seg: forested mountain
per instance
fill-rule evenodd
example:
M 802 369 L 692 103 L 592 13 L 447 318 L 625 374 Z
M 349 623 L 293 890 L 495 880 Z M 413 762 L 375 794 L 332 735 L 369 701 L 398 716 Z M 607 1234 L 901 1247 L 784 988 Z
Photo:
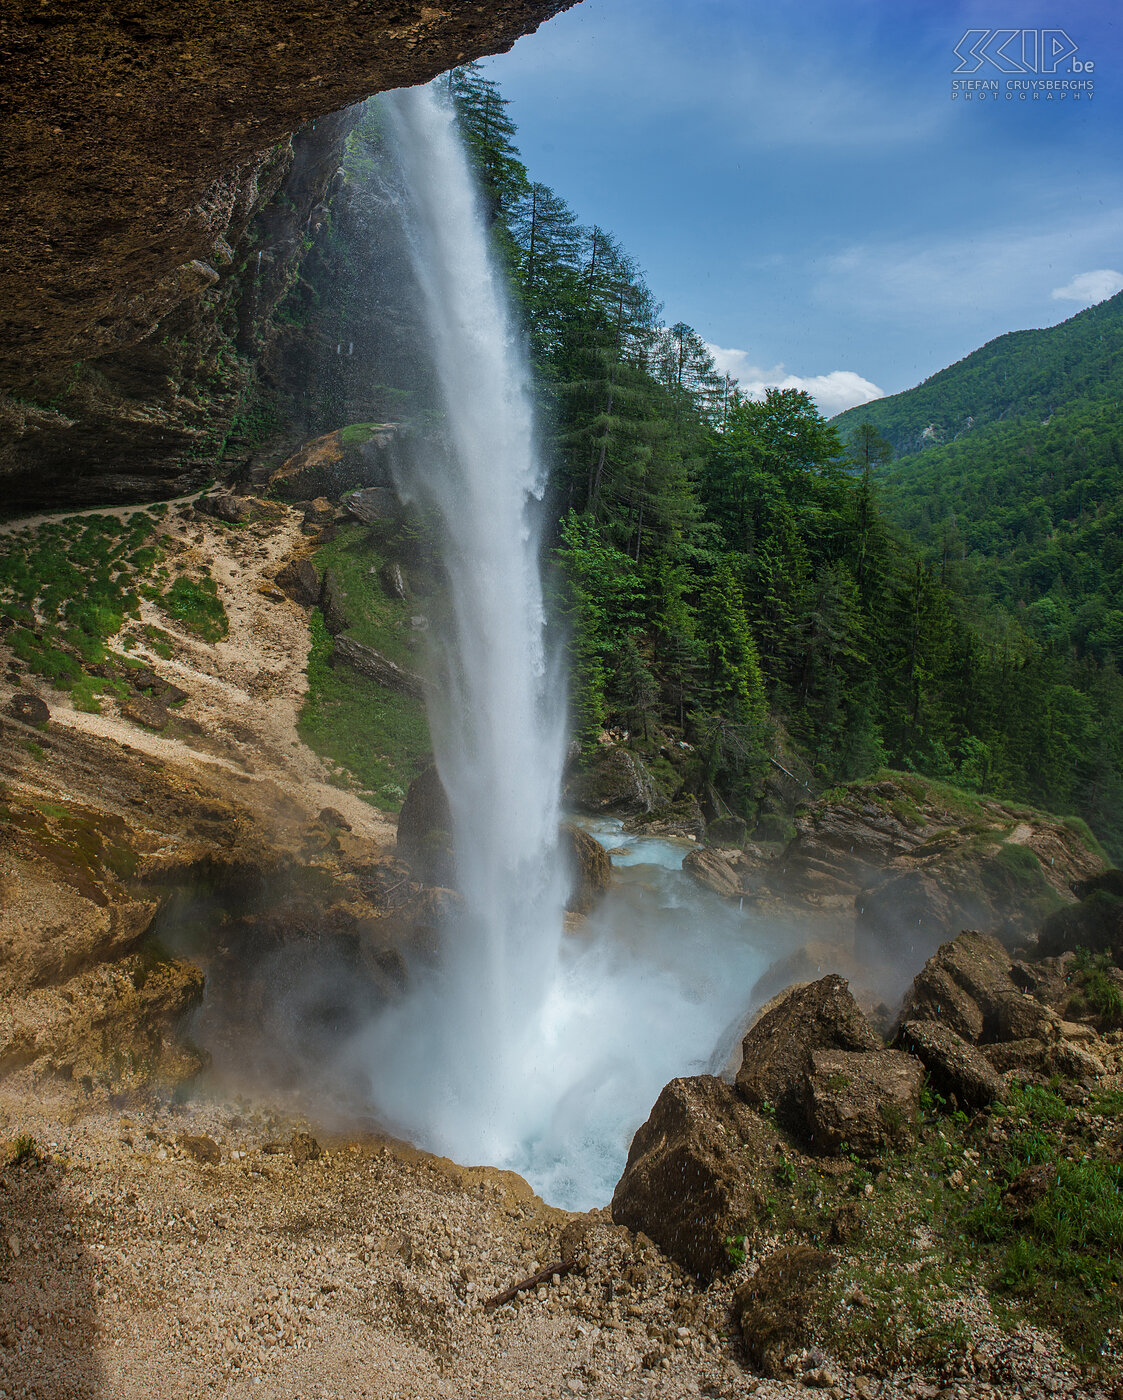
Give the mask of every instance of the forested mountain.
M 893 451 L 874 427 L 826 424 L 806 393 L 772 389 L 761 402 L 746 399 L 715 368 L 701 337 L 687 324 L 666 325 L 637 265 L 606 230 L 581 225 L 559 194 L 532 179 L 519 155 L 503 97 L 482 71 L 468 66 L 447 79 L 491 219 L 495 246 L 522 314 L 550 459 L 555 598 L 571 649 L 574 729 L 589 747 L 606 726 L 624 728 L 658 766 L 660 749 L 694 757 L 677 767 L 686 791 L 715 792 L 751 820 L 762 814 L 763 777 L 778 735 L 795 746 L 819 786 L 868 774 L 886 763 L 1088 817 L 1107 843 L 1123 846 L 1123 690 L 1113 669 L 1081 664 L 1035 641 L 1027 629 L 1000 608 L 981 609 L 942 562 L 890 525 L 879 499 L 882 464 Z M 352 168 L 381 158 L 377 119 L 356 132 L 349 157 Z M 991 391 L 985 409 L 1002 429 L 1004 406 Z M 1074 383 L 1097 380 L 1073 363 Z
M 1059 411 L 1070 412 L 1078 406 L 1090 417 L 1092 404 L 1118 408 L 1123 390 L 1123 292 L 1051 328 L 1013 332 L 996 338 L 956 363 L 929 377 L 914 388 L 847 411 L 832 420 L 842 433 L 868 421 L 890 442 L 897 454 L 904 455 L 966 438 L 978 439 L 991 424 L 1019 425 L 1026 430 L 1039 427 Z

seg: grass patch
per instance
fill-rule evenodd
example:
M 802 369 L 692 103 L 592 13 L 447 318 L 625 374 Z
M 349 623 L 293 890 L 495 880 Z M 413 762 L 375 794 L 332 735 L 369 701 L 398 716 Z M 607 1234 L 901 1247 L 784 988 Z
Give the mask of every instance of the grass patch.
M 346 426 L 340 430 L 340 439 L 342 446 L 349 448 L 361 446 L 374 437 L 377 432 L 381 431 L 384 425 L 380 423 L 361 423 Z
M 328 663 L 333 643 L 318 609 L 312 616 L 312 647 L 308 662 L 308 691 L 297 727 L 303 740 L 319 754 L 346 771 L 368 801 L 385 811 L 398 811 L 410 782 L 432 753 L 424 702 L 387 690 L 343 668 L 333 669 Z
M 225 637 L 229 630 L 229 620 L 224 606 L 218 595 L 217 586 L 213 580 L 206 577 L 196 580 L 180 574 L 161 597 L 160 604 L 164 611 L 190 631 L 204 640 L 212 643 Z
M 17 531 L 0 539 L 0 609 L 16 623 L 5 639 L 31 673 L 43 678 L 58 690 L 71 692 L 76 708 L 96 712 L 104 683 L 89 675 L 87 668 L 101 665 L 110 656 L 105 643 L 119 632 L 127 617 L 139 617 L 139 593 L 146 575 L 161 562 L 164 553 L 154 537 L 153 520 L 142 510 L 126 521 L 98 514 L 46 522 L 37 528 Z

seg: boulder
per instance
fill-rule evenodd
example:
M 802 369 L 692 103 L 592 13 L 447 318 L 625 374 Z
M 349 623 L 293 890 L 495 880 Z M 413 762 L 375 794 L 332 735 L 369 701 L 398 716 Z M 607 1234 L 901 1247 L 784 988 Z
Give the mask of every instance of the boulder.
M 340 493 L 356 486 L 385 487 L 392 485 L 394 454 L 397 446 L 398 424 L 354 424 L 306 442 L 270 475 L 269 485 L 284 500 L 297 501 L 319 496 L 339 497 Z
M 348 512 L 365 525 L 372 525 L 384 521 L 396 523 L 404 517 L 404 509 L 394 490 L 384 487 L 370 487 L 346 496 L 343 503 Z
M 200 497 L 195 502 L 196 513 L 229 523 L 242 524 L 254 521 L 261 514 L 261 504 L 251 499 L 238 496 L 228 491 L 219 490 Z
M 611 1209 L 614 1222 L 648 1235 L 666 1254 L 695 1276 L 707 1281 L 730 1264 L 726 1241 L 753 1229 L 772 1186 L 766 1177 L 781 1139 L 773 1127 L 749 1109 L 724 1081 L 708 1075 L 673 1080 L 662 1090 L 649 1117 L 633 1138 L 624 1172 L 614 1191 Z
M 572 807 L 590 814 L 626 816 L 650 812 L 655 808 L 659 794 L 656 782 L 641 758 L 626 749 L 613 745 L 600 750 L 593 759 L 571 776 L 565 788 L 565 797 Z
M 33 725 L 42 725 L 50 720 L 50 712 L 48 706 L 39 696 L 28 692 L 17 691 L 10 698 L 6 707 L 9 715 L 22 723 Z
M 750 874 L 756 871 L 757 867 L 751 856 L 746 856 L 745 852 L 705 848 L 688 852 L 684 858 L 682 867 L 695 881 L 723 898 L 740 898 L 754 892 L 749 883 Z
M 297 558 L 289 561 L 275 576 L 276 585 L 293 601 L 305 607 L 315 606 L 319 599 L 321 586 L 319 576 L 312 561 L 307 558 Z
M 612 875 L 611 860 L 606 850 L 586 831 L 572 823 L 566 822 L 559 826 L 559 837 L 563 858 L 570 873 L 570 891 L 566 906 L 567 910 L 574 913 L 587 913 L 593 906 L 597 899 L 610 886 Z
M 777 1249 L 765 1259 L 755 1273 L 735 1290 L 732 1304 L 750 1362 L 770 1376 L 779 1377 L 783 1372 L 783 1360 L 791 1352 L 799 1349 L 806 1343 L 808 1317 L 820 1286 L 835 1266 L 834 1258 L 828 1253 L 800 1244 Z
M 158 731 L 165 729 L 171 720 L 171 716 L 163 704 L 156 700 L 141 694 L 127 697 L 119 702 L 120 713 L 123 717 L 146 728 Z
M 1002 1095 L 1002 1081 L 991 1064 L 982 1053 L 948 1027 L 932 1021 L 908 1021 L 902 1028 L 898 1041 L 901 1048 L 916 1056 L 923 1063 L 937 1092 L 947 1098 L 953 1096 L 960 1107 L 973 1109 L 985 1107 Z
M 814 1150 L 830 1156 L 849 1151 L 868 1159 L 878 1154 L 886 1145 L 899 1146 L 908 1140 L 919 1109 L 924 1073 L 921 1063 L 910 1055 L 896 1050 L 853 1051 L 819 1049 L 811 1051 L 811 1064 L 807 1079 L 807 1122 Z
M 385 688 L 419 699 L 424 698 L 424 684 L 420 676 L 400 666 L 373 648 L 344 636 L 336 636 L 329 663 L 334 666 L 342 663 Z
M 351 824 L 336 808 L 324 807 L 318 813 L 317 820 L 319 824 L 328 828 L 349 832 L 353 829 Z
M 334 570 L 327 569 L 323 576 L 320 593 L 319 603 L 327 630 L 333 637 L 347 630 L 352 624 L 347 615 L 344 596 L 340 582 Z
M 401 567 L 397 562 L 390 561 L 383 564 L 379 570 L 378 576 L 384 591 L 389 598 L 399 601 L 406 601 L 410 594 Z
M 699 883 L 725 899 L 738 899 L 748 893 L 745 887 L 745 877 L 738 865 L 739 851 L 715 851 L 708 847 L 698 851 L 688 851 L 682 861 L 682 869 Z
M 805 1135 L 809 1128 L 807 1113 L 807 1081 L 812 1069 L 812 1052 L 819 1049 L 871 1052 L 882 1050 L 882 1041 L 857 1006 L 844 978 L 832 974 L 811 984 L 790 988 L 766 1007 L 743 1039 L 741 1065 L 736 1076 L 736 1088 L 746 1102 L 755 1107 L 771 1104 L 779 1124 L 795 1134 Z
M 910 1021 L 930 1021 L 946 1026 L 967 1042 L 981 1044 L 1047 1034 L 1053 1015 L 1047 1007 L 1019 989 L 1010 956 L 995 937 L 968 930 L 950 942 L 942 944 L 925 965 L 906 995 L 898 1020 L 900 1027 Z
M 431 764 L 411 782 L 398 816 L 397 839 L 399 854 L 426 884 L 445 886 L 456 883 L 452 843 L 452 819 L 447 795 L 436 766 Z
M 325 496 L 318 496 L 310 501 L 299 503 L 303 513 L 303 525 L 310 525 L 318 529 L 322 529 L 334 521 L 336 514 L 336 508 L 333 502 Z

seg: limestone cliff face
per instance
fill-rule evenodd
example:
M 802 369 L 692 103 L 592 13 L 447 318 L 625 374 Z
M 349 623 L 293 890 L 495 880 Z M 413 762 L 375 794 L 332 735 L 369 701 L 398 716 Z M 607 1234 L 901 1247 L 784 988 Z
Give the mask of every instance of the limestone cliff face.
M 574 0 L 514 0 L 440 7 L 389 0 L 176 0 L 147 0 L 143 6 L 107 6 L 88 0 L 12 0 L 0 18 L 0 63 L 5 75 L 0 137 L 9 170 L 0 205 L 0 305 L 4 306 L 0 364 L 0 481 L 7 503 L 21 505 L 166 494 L 196 475 L 213 475 L 223 395 L 239 395 L 236 354 L 250 355 L 261 314 L 315 229 L 315 212 L 335 172 L 346 122 L 334 114 L 374 92 L 423 82 L 456 63 L 503 49 Z M 298 186 L 267 228 L 244 240 L 285 180 Z

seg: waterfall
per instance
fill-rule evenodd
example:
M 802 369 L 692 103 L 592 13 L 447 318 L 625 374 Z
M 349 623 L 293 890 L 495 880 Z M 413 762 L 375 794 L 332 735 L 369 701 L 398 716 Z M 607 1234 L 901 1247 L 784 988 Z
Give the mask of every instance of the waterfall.
M 383 99 L 402 176 L 399 196 L 443 415 L 443 442 L 411 466 L 398 489 L 437 516 L 451 615 L 436 626 L 436 673 L 428 710 L 437 765 L 449 798 L 463 912 L 447 928 L 439 969 L 420 982 L 396 1013 L 381 1019 L 364 1046 L 376 1102 L 393 1125 L 427 1145 L 466 1160 L 506 1161 L 524 1133 L 525 1095 L 539 1049 L 539 1022 L 557 967 L 565 891 L 558 853 L 558 800 L 564 745 L 564 692 L 546 649 L 536 507 L 545 486 L 528 390 L 528 370 L 515 332 L 452 111 L 427 87 L 390 93 Z

